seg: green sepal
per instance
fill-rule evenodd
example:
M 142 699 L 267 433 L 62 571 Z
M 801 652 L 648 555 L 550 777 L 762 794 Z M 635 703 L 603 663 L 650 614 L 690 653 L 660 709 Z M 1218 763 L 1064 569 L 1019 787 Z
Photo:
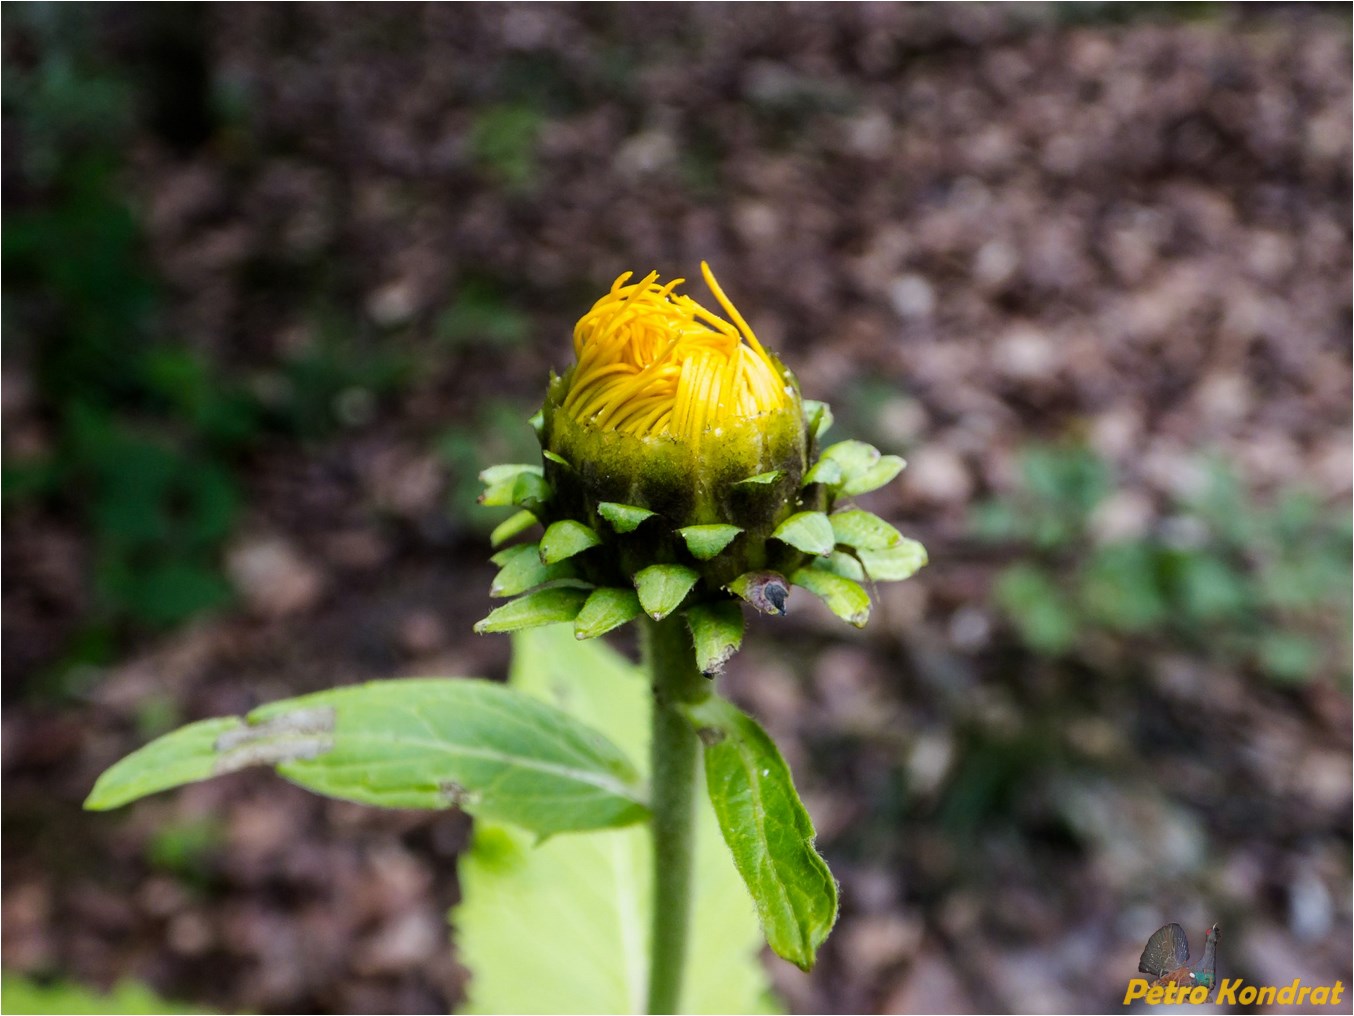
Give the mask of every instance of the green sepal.
M 544 409 L 542 408 L 534 413 L 527 421 L 534 431 L 538 438 L 542 435 L 544 427 Z
M 516 596 L 545 583 L 558 579 L 571 577 L 575 574 L 567 562 L 548 565 L 542 562 L 536 544 L 521 544 L 509 548 L 493 556 L 492 560 L 501 567 L 490 588 L 490 596 L 497 598 Z
M 835 460 L 824 458 L 820 458 L 804 477 L 805 484 L 815 483 L 833 486 L 840 484 L 844 475 L 840 464 Z
M 903 538 L 896 528 L 872 513 L 857 509 L 835 512 L 829 517 L 836 543 L 864 550 L 883 550 L 898 545 Z
M 810 433 L 815 440 L 819 439 L 832 426 L 834 419 L 830 406 L 824 401 L 805 399 L 802 403 L 804 416 Z
M 516 484 L 520 476 L 534 476 L 543 481 L 543 471 L 541 466 L 526 464 L 501 464 L 488 467 L 479 474 L 479 478 L 486 488 L 477 500 L 485 506 L 507 506 L 520 503 L 515 499 Z
M 552 492 L 549 484 L 541 475 L 523 472 L 518 475 L 513 484 L 511 503 L 539 515 L 542 508 L 549 500 Z
M 590 590 L 575 588 L 549 588 L 535 591 L 499 607 L 474 625 L 474 631 L 481 634 L 513 631 L 552 623 L 573 621 L 590 595 Z
M 572 465 L 562 456 L 546 448 L 542 453 L 544 458 L 553 462 L 565 468 L 572 469 Z
M 859 560 L 851 555 L 842 551 L 834 551 L 829 557 L 816 559 L 808 566 L 815 569 L 832 573 L 857 582 L 863 582 L 867 576 Z
M 594 638 L 629 622 L 642 611 L 636 590 L 620 588 L 599 588 L 593 590 L 575 619 L 574 630 L 577 640 Z
M 822 460 L 834 461 L 841 469 L 842 479 L 832 484 L 841 495 L 848 496 L 862 494 L 881 487 L 895 478 L 905 465 L 904 460 L 897 456 L 882 456 L 878 450 L 869 444 L 854 440 L 849 440 L 829 446 L 822 454 Z
M 602 542 L 599 536 L 589 527 L 575 520 L 565 519 L 552 523 L 546 530 L 539 544 L 540 559 L 543 564 L 550 565 L 562 561 Z
M 799 512 L 786 519 L 772 532 L 772 537 L 808 554 L 823 555 L 830 554 L 835 545 L 833 529 L 828 517 L 823 512 Z
M 723 600 L 712 603 L 693 606 L 684 613 L 692 637 L 698 666 L 703 674 L 712 675 L 721 672 L 725 664 L 739 649 L 743 636 L 745 623 L 742 609 L 738 602 L 731 600 Z
M 896 546 L 881 550 L 858 550 L 857 555 L 867 574 L 872 579 L 878 581 L 898 581 L 907 579 L 927 563 L 927 553 L 923 545 L 914 540 L 903 537 Z
M 784 576 L 776 572 L 768 571 L 753 571 L 742 574 L 725 587 L 761 612 L 775 616 L 783 616 L 786 612 L 786 602 L 788 597 L 790 584 Z
M 597 506 L 598 514 L 608 521 L 616 532 L 622 534 L 631 532 L 647 519 L 655 515 L 653 511 L 640 507 L 611 502 L 600 502 Z
M 774 483 L 781 478 L 783 474 L 783 470 L 773 470 L 751 476 L 738 481 L 733 486 L 754 485 L 768 485 Z
M 817 950 L 834 926 L 838 907 L 837 885 L 827 866 L 814 847 L 815 828 L 794 787 L 791 771 L 768 734 L 750 717 L 716 695 L 699 702 L 680 707 L 696 729 L 703 746 L 708 794 L 726 843 L 756 907 L 767 942 L 777 954 L 807 971 L 814 965 Z
M 886 485 L 896 478 L 906 465 L 905 460 L 895 455 L 884 455 L 872 466 L 863 473 L 845 480 L 839 489 L 843 496 L 854 496 L 870 492 Z
M 673 564 L 660 564 L 646 567 L 635 574 L 634 581 L 640 603 L 645 611 L 656 620 L 660 620 L 679 607 L 699 578 L 699 573 L 689 567 Z
M 709 560 L 722 552 L 734 538 L 744 531 L 741 527 L 725 524 L 710 524 L 684 527 L 676 531 L 683 539 L 692 555 L 702 561 Z
M 811 567 L 798 569 L 791 577 L 792 583 L 807 590 L 820 598 L 834 614 L 856 627 L 864 627 L 868 620 L 870 609 L 869 595 L 858 583 L 833 572 Z
M 516 513 L 495 527 L 490 536 L 491 546 L 497 547 L 528 529 L 538 521 L 530 511 L 523 510 Z

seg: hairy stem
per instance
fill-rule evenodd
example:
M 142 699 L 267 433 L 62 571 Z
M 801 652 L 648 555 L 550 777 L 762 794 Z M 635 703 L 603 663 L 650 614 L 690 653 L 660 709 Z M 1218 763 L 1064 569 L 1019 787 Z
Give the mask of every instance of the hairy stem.
M 710 695 L 709 683 L 696 668 L 693 648 L 683 621 L 676 616 L 645 623 L 646 660 L 653 686 L 651 761 L 652 775 L 652 814 L 654 881 L 648 1012 L 652 1014 L 673 1014 L 679 1011 L 691 902 L 695 789 L 700 746 L 693 727 L 676 708 L 679 702 L 698 702 Z

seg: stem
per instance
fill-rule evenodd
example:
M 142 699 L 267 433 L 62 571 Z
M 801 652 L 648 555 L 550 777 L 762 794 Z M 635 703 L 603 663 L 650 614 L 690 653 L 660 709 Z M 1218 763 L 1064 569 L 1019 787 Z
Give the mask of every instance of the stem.
M 691 903 L 691 882 L 693 851 L 694 797 L 700 745 L 691 723 L 676 709 L 679 702 L 697 702 L 709 696 L 709 684 L 696 667 L 693 649 L 681 618 L 673 616 L 660 621 L 645 620 L 646 660 L 653 683 L 651 762 L 651 793 L 654 881 L 648 1010 L 653 1015 L 678 1013 Z

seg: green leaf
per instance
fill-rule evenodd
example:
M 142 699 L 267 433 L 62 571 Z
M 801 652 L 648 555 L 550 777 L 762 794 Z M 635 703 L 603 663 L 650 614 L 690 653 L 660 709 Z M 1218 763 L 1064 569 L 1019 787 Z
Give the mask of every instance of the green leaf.
M 711 559 L 720 553 L 743 529 L 737 526 L 721 524 L 687 526 L 676 531 L 682 537 L 693 556 L 702 561 Z
M 575 637 L 579 639 L 595 638 L 628 622 L 642 612 L 638 596 L 634 589 L 612 588 L 598 588 L 593 591 L 576 617 L 574 624 Z
M 96 811 L 118 806 L 154 791 L 255 765 L 272 765 L 288 780 L 327 796 L 385 807 L 438 809 L 458 806 L 472 814 L 512 822 L 540 835 L 624 825 L 644 818 L 647 811 L 640 776 L 622 752 L 596 731 L 556 710 L 496 683 L 475 679 L 426 678 L 370 682 L 273 703 L 240 718 L 204 721 L 167 735 L 123 759 L 101 776 L 85 805 Z
M 778 539 L 806 553 L 818 555 L 827 555 L 834 549 L 835 541 L 832 526 L 825 513 L 812 511 L 793 514 L 780 524 L 772 534 L 773 538 Z
M 651 832 L 643 825 L 579 836 L 555 837 L 535 846 L 527 835 L 500 824 L 476 821 L 472 846 L 457 861 L 461 900 L 452 915 L 459 959 L 470 971 L 464 1013 L 644 1013 L 647 973 L 647 939 L 651 923 Z M 773 1011 L 759 957 L 762 940 L 756 914 L 717 828 L 708 800 L 697 801 L 693 906 L 681 1011 L 691 1013 L 761 1013 Z M 646 675 L 600 642 L 577 642 L 559 629 L 542 629 L 515 636 L 510 685 L 562 709 L 606 734 L 627 753 L 647 764 L 650 696 Z
M 544 458 L 568 469 L 572 469 L 572 466 L 565 458 L 553 451 L 547 449 L 542 452 Z
M 573 621 L 589 596 L 589 590 L 573 588 L 549 588 L 535 591 L 497 608 L 474 626 L 474 631 L 481 634 L 514 631 L 519 629 L 560 622 Z
M 834 419 L 832 411 L 828 403 L 822 401 L 805 399 L 802 404 L 804 416 L 813 438 L 817 440 L 832 426 Z
M 831 572 L 809 567 L 800 569 L 791 576 L 792 583 L 805 589 L 822 599 L 834 614 L 856 627 L 864 627 L 868 621 L 870 610 L 870 600 L 864 589 L 854 581 Z
M 717 696 L 683 709 L 701 734 L 709 797 L 735 864 L 753 898 L 766 939 L 776 953 L 807 971 L 813 967 L 817 950 L 835 923 L 837 911 L 837 886 L 827 866 L 812 844 L 815 834 L 811 819 L 795 791 L 790 770 L 771 739 L 753 719 Z
M 739 649 L 743 636 L 745 623 L 741 607 L 736 601 L 724 600 L 715 603 L 693 606 L 684 614 L 691 632 L 698 666 L 702 673 L 711 675 L 721 672 L 725 664 Z
M 908 578 L 926 564 L 928 559 L 924 546 L 918 542 L 907 538 L 903 538 L 898 545 L 882 550 L 857 550 L 857 556 L 869 577 L 876 581 L 900 581 Z
M 597 506 L 598 513 L 609 522 L 617 533 L 628 533 L 634 530 L 643 522 L 656 514 L 648 509 L 611 502 L 600 502 Z
M 699 573 L 685 566 L 672 564 L 661 564 L 647 567 L 635 574 L 634 580 L 639 600 L 645 611 L 656 620 L 661 620 L 678 607 L 699 578 Z
M 540 542 L 540 559 L 545 565 L 555 564 L 601 543 L 600 538 L 591 528 L 575 520 L 565 519 L 553 523 L 546 530 Z
M 523 544 L 509 548 L 495 555 L 491 560 L 502 566 L 490 587 L 490 596 L 498 598 L 516 596 L 546 582 L 572 576 L 572 570 L 567 562 L 551 565 L 543 564 L 536 544 Z
M 84 804 L 86 809 L 100 811 L 113 809 L 154 793 L 182 785 L 207 779 L 215 775 L 219 759 L 216 750 L 218 738 L 241 727 L 241 719 L 234 717 L 222 717 L 195 722 L 156 739 L 114 765 L 100 776 Z M 317 734 L 313 740 L 314 750 L 319 751 L 325 742 Z
M 514 514 L 494 528 L 490 536 L 491 546 L 497 547 L 528 529 L 538 521 L 531 512 L 523 510 Z
M 733 486 L 748 485 L 768 485 L 777 481 L 784 473 L 780 470 L 773 470 L 748 477 L 736 482 Z
M 488 467 L 479 474 L 479 478 L 486 486 L 478 501 L 485 506 L 506 506 L 516 504 L 514 494 L 519 477 L 526 476 L 542 477 L 542 467 L 538 465 L 520 464 L 503 464 Z
M 882 550 L 898 545 L 903 538 L 896 528 L 872 513 L 856 509 L 833 513 L 829 518 L 837 544 L 868 550 Z

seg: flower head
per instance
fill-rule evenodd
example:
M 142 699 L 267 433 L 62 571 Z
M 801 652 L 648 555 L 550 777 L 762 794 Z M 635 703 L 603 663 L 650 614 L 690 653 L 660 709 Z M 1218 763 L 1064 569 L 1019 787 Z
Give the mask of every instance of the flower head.
M 707 264 L 701 263 L 703 277 L 731 322 L 718 317 L 688 296 L 675 294 L 683 278 L 659 286 L 655 271 L 637 283 L 627 284 L 633 273 L 623 273 L 574 328 L 574 347 L 577 363 L 562 410 L 580 424 L 636 436 L 670 436 L 698 449 L 706 434 L 719 429 L 722 423 L 754 418 L 787 408 L 794 400 L 794 392 L 750 328 L 722 291 Z
M 871 604 L 861 582 L 904 579 L 926 562 L 924 549 L 878 517 L 855 508 L 833 511 L 839 501 L 891 482 L 905 463 L 857 440 L 833 444 L 814 460 L 817 440 L 832 422 L 827 405 L 801 399 L 798 381 L 758 340 L 704 263 L 701 271 L 725 318 L 677 291 L 681 278 L 662 285 L 655 272 L 634 283 L 626 272 L 579 321 L 574 331 L 575 365 L 552 379 L 536 425 L 544 453 L 541 465 L 498 466 L 484 472 L 484 504 L 514 504 L 523 509 L 494 531 L 497 545 L 540 523 L 545 529 L 538 542 L 510 547 L 493 558 L 502 568 L 490 594 L 519 597 L 486 616 L 476 630 L 493 631 L 571 620 L 580 639 L 601 634 L 645 612 L 655 618 L 684 612 L 702 669 L 716 672 L 741 642 L 743 600 L 766 613 L 783 614 L 792 584 L 817 595 L 840 617 L 863 626 Z

